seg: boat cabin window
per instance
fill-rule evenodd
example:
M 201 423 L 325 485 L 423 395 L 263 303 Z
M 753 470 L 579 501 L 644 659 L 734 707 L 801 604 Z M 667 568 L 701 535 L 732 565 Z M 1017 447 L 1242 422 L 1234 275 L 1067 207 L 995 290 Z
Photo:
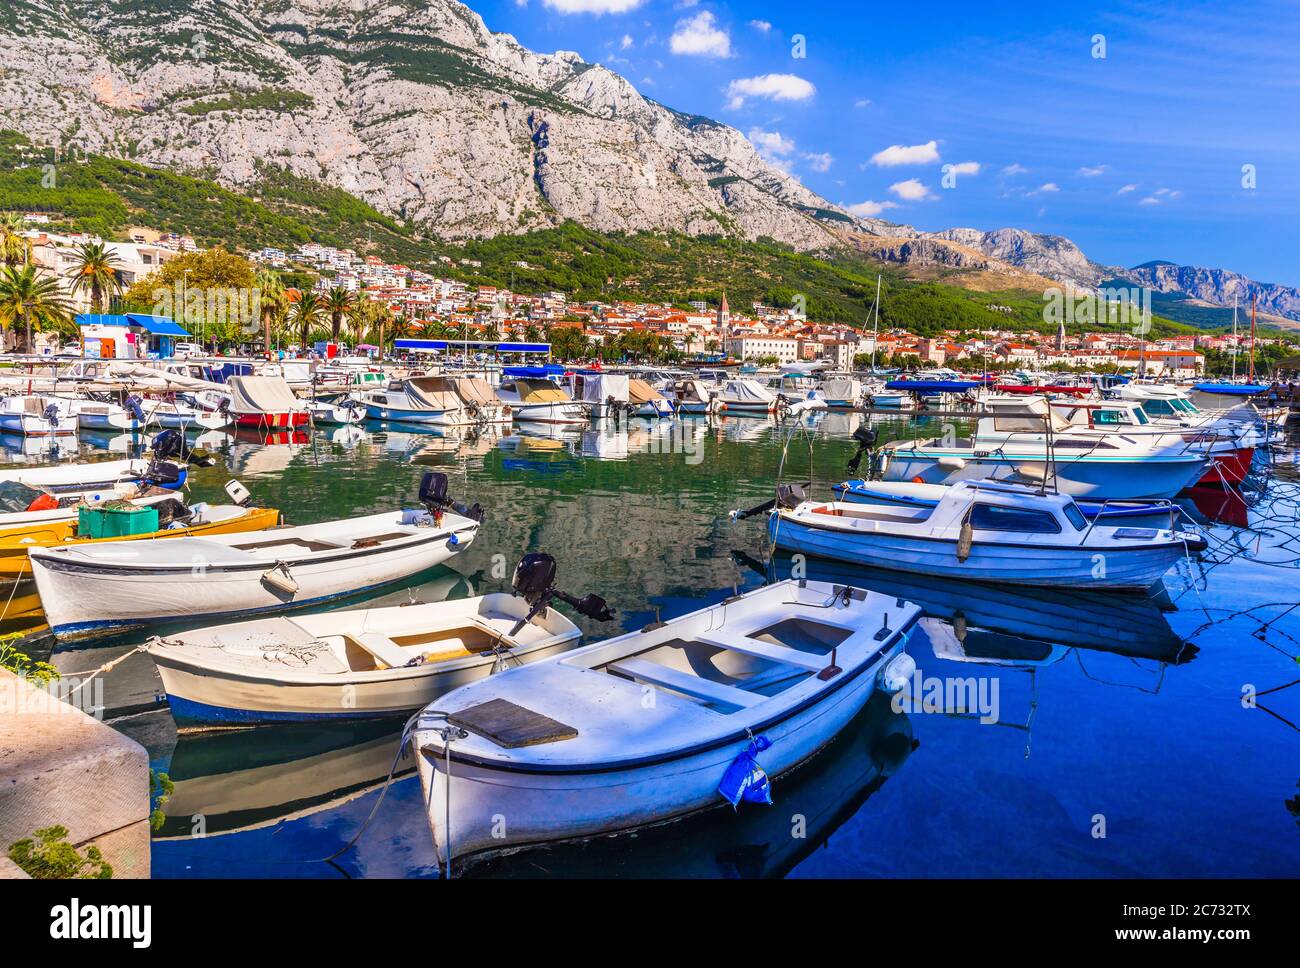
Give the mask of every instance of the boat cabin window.
M 975 503 L 970 516 L 970 522 L 973 528 L 982 530 L 1027 533 L 1059 533 L 1062 529 L 1059 522 L 1054 515 L 1048 512 L 979 503 Z
M 1173 401 L 1157 399 L 1150 399 L 1143 402 L 1143 409 L 1159 416 L 1170 416 L 1176 413 Z
M 1093 411 L 1092 418 L 1093 424 L 1097 426 L 1110 426 L 1127 425 L 1132 422 L 1128 417 L 1125 411 L 1117 410 L 1097 409 Z
M 1085 531 L 1087 528 L 1087 520 L 1075 502 L 1071 502 L 1062 507 L 1066 517 L 1073 526 L 1079 531 Z

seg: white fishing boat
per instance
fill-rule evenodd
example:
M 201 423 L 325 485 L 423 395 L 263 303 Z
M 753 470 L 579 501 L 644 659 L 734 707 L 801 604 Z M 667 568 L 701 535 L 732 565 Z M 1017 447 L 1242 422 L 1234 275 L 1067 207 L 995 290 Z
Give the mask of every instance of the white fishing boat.
M 1042 398 L 995 398 L 985 402 L 990 412 L 978 420 L 974 437 L 967 439 L 900 440 L 887 443 L 880 450 L 885 457 L 884 480 L 942 484 L 989 478 L 999 473 L 1034 482 L 1050 480 L 1061 493 L 1096 499 L 1160 499 L 1172 497 L 1201 477 L 1209 463 L 1209 455 L 1172 434 L 1175 442 L 1165 443 L 1157 438 L 1132 437 L 1103 430 L 1074 427 Z
M 76 433 L 78 426 L 78 419 L 73 409 L 73 401 L 53 396 L 9 395 L 0 398 L 0 431 L 26 437 L 70 436 Z
M 558 424 L 585 424 L 590 420 L 589 408 L 571 397 L 566 390 L 551 380 L 544 377 L 513 377 L 502 381 L 496 390 L 497 399 L 509 408 L 516 421 Z
M 501 423 L 510 421 L 510 411 L 498 401 L 490 384 L 478 378 L 431 375 L 394 381 L 386 389 L 370 390 L 363 397 L 367 417 L 378 420 L 440 426 L 471 426 L 483 423 Z
M 774 393 L 754 379 L 744 378 L 735 378 L 723 383 L 717 397 L 729 415 L 765 415 L 774 412 L 778 407 L 779 401 Z
M 735 597 L 688 615 L 482 680 L 445 695 L 420 715 L 412 738 L 435 846 L 441 862 L 518 849 L 534 844 L 620 832 L 759 797 L 768 777 L 778 777 L 818 752 L 861 710 L 880 682 L 893 692 L 905 684 L 916 666 L 900 652 L 921 611 L 914 605 L 869 591 L 829 583 L 786 581 Z
M 718 398 L 718 388 L 709 386 L 703 380 L 689 379 L 680 379 L 672 382 L 666 391 L 666 396 L 679 414 L 705 415 L 719 412 L 725 410 L 725 406 Z
M 468 545 L 477 534 L 481 512 L 451 504 L 445 497 L 446 475 L 428 474 L 421 486 L 421 498 L 430 510 L 393 511 L 345 520 L 245 534 L 174 538 L 166 541 L 140 540 L 30 550 L 30 563 L 50 627 L 58 639 L 87 637 L 159 623 L 222 618 L 302 607 L 373 590 L 440 564 Z
M 895 391 L 887 389 L 885 382 L 878 380 L 870 380 L 863 384 L 863 394 L 865 403 L 872 408 L 881 409 L 900 410 L 915 409 L 915 400 L 910 393 L 902 391 Z
M 117 402 L 88 399 L 71 400 L 71 408 L 76 417 L 79 427 L 84 429 L 134 432 L 143 431 L 155 423 L 139 398 L 133 396 L 127 398 L 122 405 Z
M 230 397 L 229 408 L 238 426 L 267 430 L 296 427 L 307 423 L 309 419 L 307 411 L 284 379 L 277 377 L 247 376 L 233 376 L 227 381 Z
M 454 601 L 329 612 L 213 626 L 151 639 L 146 649 L 155 661 L 176 721 L 234 725 L 372 718 L 410 713 L 449 691 L 499 671 L 566 651 L 576 645 L 581 635 L 578 627 L 553 607 L 532 615 L 530 601 L 512 594 L 492 594 Z
M 361 400 L 350 396 L 337 401 L 328 401 L 321 399 L 309 401 L 306 406 L 313 425 L 346 426 L 357 424 L 367 417 L 367 405 Z
M 919 503 L 915 506 L 803 501 L 799 488 L 785 488 L 769 512 L 769 535 L 775 546 L 787 551 L 887 569 L 994 582 L 1103 590 L 1145 590 L 1161 578 L 1176 561 L 1206 547 L 1201 536 L 1173 529 L 1174 508 L 1167 509 L 1168 526 L 1159 529 L 1116 526 L 1090 521 L 1068 495 L 1043 492 L 1023 486 L 992 481 L 962 481 L 948 488 L 935 504 Z M 932 497 L 930 486 L 918 485 L 926 490 L 921 499 Z M 734 517 L 745 517 L 754 512 L 737 512 Z
M 162 401 L 152 404 L 150 411 L 151 418 L 164 428 L 185 431 L 195 430 L 202 431 L 221 430 L 235 423 L 234 415 L 227 409 L 208 410 L 177 400 L 175 401 Z

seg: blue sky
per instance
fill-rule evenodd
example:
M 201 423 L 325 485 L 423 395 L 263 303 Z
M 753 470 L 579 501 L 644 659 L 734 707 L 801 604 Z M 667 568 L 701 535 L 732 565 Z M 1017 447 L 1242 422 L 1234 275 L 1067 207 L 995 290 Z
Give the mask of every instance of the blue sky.
M 1072 237 L 1092 259 L 1129 266 L 1154 259 L 1240 271 L 1264 282 L 1300 283 L 1300 2 L 1222 3 L 914 3 L 669 0 L 469 0 L 491 29 L 511 33 L 534 51 L 572 50 L 627 77 L 643 94 L 678 110 L 710 116 L 749 134 L 772 159 L 830 201 L 923 229 L 1018 227 Z

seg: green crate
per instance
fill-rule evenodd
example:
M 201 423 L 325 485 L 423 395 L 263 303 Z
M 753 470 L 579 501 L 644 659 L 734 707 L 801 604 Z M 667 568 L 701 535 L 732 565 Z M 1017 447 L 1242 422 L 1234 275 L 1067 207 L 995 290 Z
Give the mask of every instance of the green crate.
M 159 516 L 156 508 L 114 503 L 94 507 L 83 505 L 78 508 L 78 537 L 95 539 L 128 537 L 152 533 L 159 530 Z

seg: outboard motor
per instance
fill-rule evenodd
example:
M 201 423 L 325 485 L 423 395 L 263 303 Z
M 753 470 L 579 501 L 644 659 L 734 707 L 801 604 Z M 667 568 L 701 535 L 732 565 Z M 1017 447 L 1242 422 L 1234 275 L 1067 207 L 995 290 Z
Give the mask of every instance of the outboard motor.
M 878 435 L 876 431 L 865 426 L 860 426 L 853 431 L 852 437 L 858 444 L 857 450 L 847 464 L 848 471 L 853 474 L 857 474 L 863 457 L 869 454 L 873 455 L 873 460 L 869 462 L 869 470 L 873 469 L 875 445 L 878 439 Z
M 811 481 L 801 486 L 797 484 L 778 485 L 776 491 L 776 498 L 747 510 L 735 510 L 729 513 L 731 520 L 736 521 L 743 520 L 756 515 L 770 512 L 777 507 L 792 510 L 807 500 L 806 488 L 811 486 Z
M 50 403 L 43 412 L 43 416 L 51 428 L 57 428 L 60 417 L 60 413 L 56 404 Z
M 181 432 L 174 429 L 165 429 L 155 436 L 150 447 L 154 461 L 182 461 L 205 467 L 214 465 L 216 461 L 214 457 L 200 448 L 190 449 Z
M 132 414 L 136 421 L 142 425 L 146 422 L 146 418 L 140 398 L 134 395 L 130 395 L 123 401 L 123 407 Z
M 484 515 L 483 508 L 476 502 L 471 508 L 454 501 L 448 496 L 448 479 L 446 474 L 439 472 L 426 472 L 422 479 L 419 490 L 419 500 L 435 516 L 435 521 L 439 521 L 443 513 L 448 510 L 467 518 L 481 522 Z
M 544 613 L 555 598 L 573 607 L 581 615 L 600 621 L 610 621 L 614 615 L 603 598 L 590 593 L 580 599 L 557 589 L 555 585 L 557 566 L 554 556 L 544 553 L 530 553 L 523 556 L 516 567 L 512 581 L 513 594 L 524 598 L 530 607 L 528 615 L 514 626 L 510 634 L 515 637 L 534 617 Z

